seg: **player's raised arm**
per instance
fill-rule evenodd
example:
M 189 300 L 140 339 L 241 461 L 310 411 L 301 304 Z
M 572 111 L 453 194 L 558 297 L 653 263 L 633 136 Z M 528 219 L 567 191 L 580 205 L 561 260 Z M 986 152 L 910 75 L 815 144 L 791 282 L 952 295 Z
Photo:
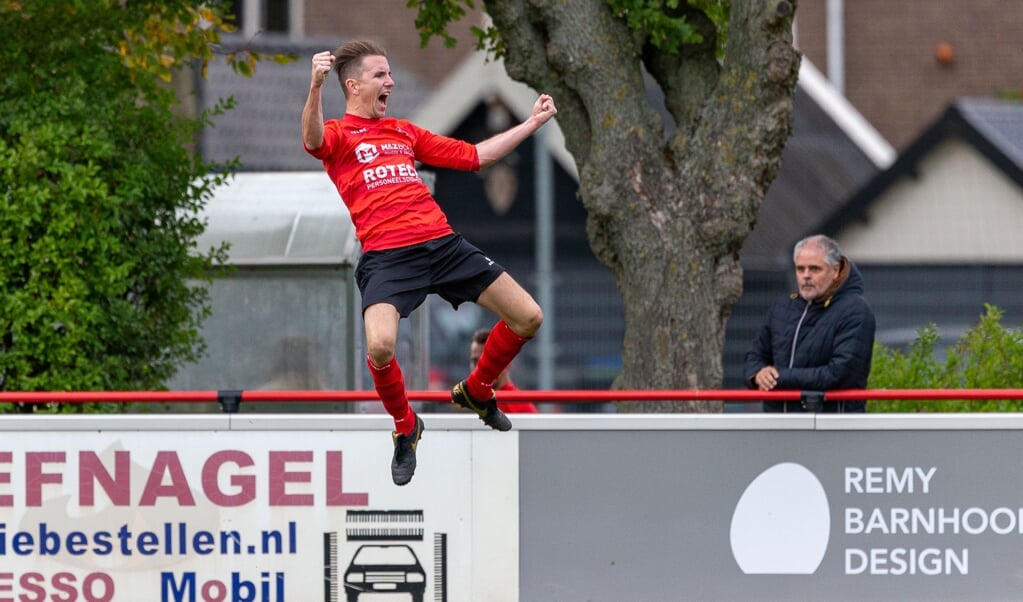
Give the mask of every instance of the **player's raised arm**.
M 508 154 L 554 116 L 557 111 L 553 98 L 546 94 L 541 94 L 535 103 L 530 116 L 523 122 L 476 145 L 479 158 L 480 169 L 490 166 Z
M 334 57 L 330 51 L 324 51 L 313 55 L 312 60 L 311 79 L 309 91 L 302 115 L 302 135 L 304 144 L 310 151 L 320 147 L 323 142 L 324 129 L 323 122 L 322 97 L 322 87 L 332 68 L 334 61 Z

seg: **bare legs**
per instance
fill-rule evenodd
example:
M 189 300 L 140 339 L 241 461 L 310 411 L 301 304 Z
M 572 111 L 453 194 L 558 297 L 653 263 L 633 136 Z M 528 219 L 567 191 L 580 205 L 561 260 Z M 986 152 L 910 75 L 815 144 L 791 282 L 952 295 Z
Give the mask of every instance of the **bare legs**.
M 477 304 L 496 314 L 500 319 L 488 338 L 477 366 L 465 383 L 470 393 L 475 399 L 486 400 L 492 396 L 492 385 L 498 374 L 508 366 L 526 342 L 534 336 L 543 321 L 543 312 L 532 296 L 507 273 L 502 273 L 479 297 Z M 395 352 L 400 316 L 396 308 L 388 303 L 378 303 L 365 308 L 364 317 L 368 363 L 375 387 L 387 412 L 395 419 L 395 432 L 407 434 L 415 427 L 415 419 L 408 402 L 402 373 L 395 356 Z

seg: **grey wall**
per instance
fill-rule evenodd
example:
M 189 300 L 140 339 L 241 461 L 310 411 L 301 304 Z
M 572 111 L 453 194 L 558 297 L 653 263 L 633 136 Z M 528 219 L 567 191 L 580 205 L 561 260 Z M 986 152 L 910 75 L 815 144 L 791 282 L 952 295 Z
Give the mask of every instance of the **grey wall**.
M 943 422 L 926 430 L 917 430 L 927 419 L 913 423 L 904 418 L 860 417 L 816 418 L 793 431 L 763 415 L 743 417 L 734 430 L 607 430 L 597 421 L 587 430 L 523 430 L 520 449 L 520 599 L 532 601 L 823 600 L 1018 600 L 1023 589 L 1021 514 L 1023 503 L 1023 466 L 1016 460 L 1023 451 L 1016 418 L 986 417 L 987 425 L 1002 425 L 1013 430 L 956 430 L 956 416 L 930 417 Z M 744 574 L 733 554 L 729 531 L 735 510 L 748 485 L 778 463 L 798 463 L 818 478 L 827 498 L 831 526 L 825 555 L 813 574 Z M 867 535 L 845 525 L 848 509 L 882 513 L 941 510 L 949 516 L 970 514 L 968 520 L 946 523 L 944 534 L 882 533 L 878 525 Z M 934 470 L 925 493 L 919 480 L 911 493 L 908 480 L 900 483 L 901 492 L 845 492 L 845 471 L 869 467 L 902 476 L 906 469 Z M 927 563 L 901 568 L 895 557 L 909 550 L 949 550 L 968 559 L 968 575 L 953 566 L 952 574 L 920 575 Z M 782 509 L 761 508 L 769 523 L 785 512 L 801 513 L 807 498 L 796 489 L 776 493 L 792 505 Z M 885 549 L 873 572 L 861 569 L 856 550 Z M 988 528 L 977 534 L 964 533 L 992 516 L 1003 535 Z M 766 542 L 763 553 L 792 554 L 781 542 Z M 852 575 L 847 568 L 846 554 L 853 554 Z

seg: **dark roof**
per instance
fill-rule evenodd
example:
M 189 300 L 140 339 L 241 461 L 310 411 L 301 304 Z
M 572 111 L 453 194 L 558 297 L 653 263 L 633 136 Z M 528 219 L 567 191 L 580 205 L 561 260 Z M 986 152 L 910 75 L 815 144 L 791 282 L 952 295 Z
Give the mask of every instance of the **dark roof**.
M 862 218 L 873 204 L 892 185 L 905 176 L 915 177 L 918 163 L 942 143 L 950 139 L 958 139 L 971 146 L 1019 186 L 1023 188 L 1023 102 L 990 99 L 964 98 L 954 101 L 937 120 L 925 129 L 921 135 L 907 147 L 890 167 L 874 177 L 853 195 L 847 204 L 824 221 L 813 231 L 834 235 L 851 222 Z
M 787 269 L 790 264 L 792 247 L 814 226 L 842 207 L 856 190 L 879 172 L 879 168 L 822 107 L 799 85 L 796 90 L 793 117 L 793 132 L 783 151 L 781 167 L 764 200 L 756 226 L 744 243 L 741 253 L 742 266 L 747 269 Z

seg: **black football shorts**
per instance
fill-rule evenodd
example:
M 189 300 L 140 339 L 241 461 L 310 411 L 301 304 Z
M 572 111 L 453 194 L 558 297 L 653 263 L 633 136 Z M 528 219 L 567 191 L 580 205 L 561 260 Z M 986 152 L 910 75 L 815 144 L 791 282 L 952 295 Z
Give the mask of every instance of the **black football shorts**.
M 402 318 L 406 318 L 432 293 L 439 295 L 457 309 L 462 302 L 475 302 L 483 291 L 506 270 L 458 234 L 452 234 L 441 238 L 410 246 L 364 253 L 359 260 L 355 275 L 362 299 L 362 311 L 374 304 L 384 302 L 394 305 Z

